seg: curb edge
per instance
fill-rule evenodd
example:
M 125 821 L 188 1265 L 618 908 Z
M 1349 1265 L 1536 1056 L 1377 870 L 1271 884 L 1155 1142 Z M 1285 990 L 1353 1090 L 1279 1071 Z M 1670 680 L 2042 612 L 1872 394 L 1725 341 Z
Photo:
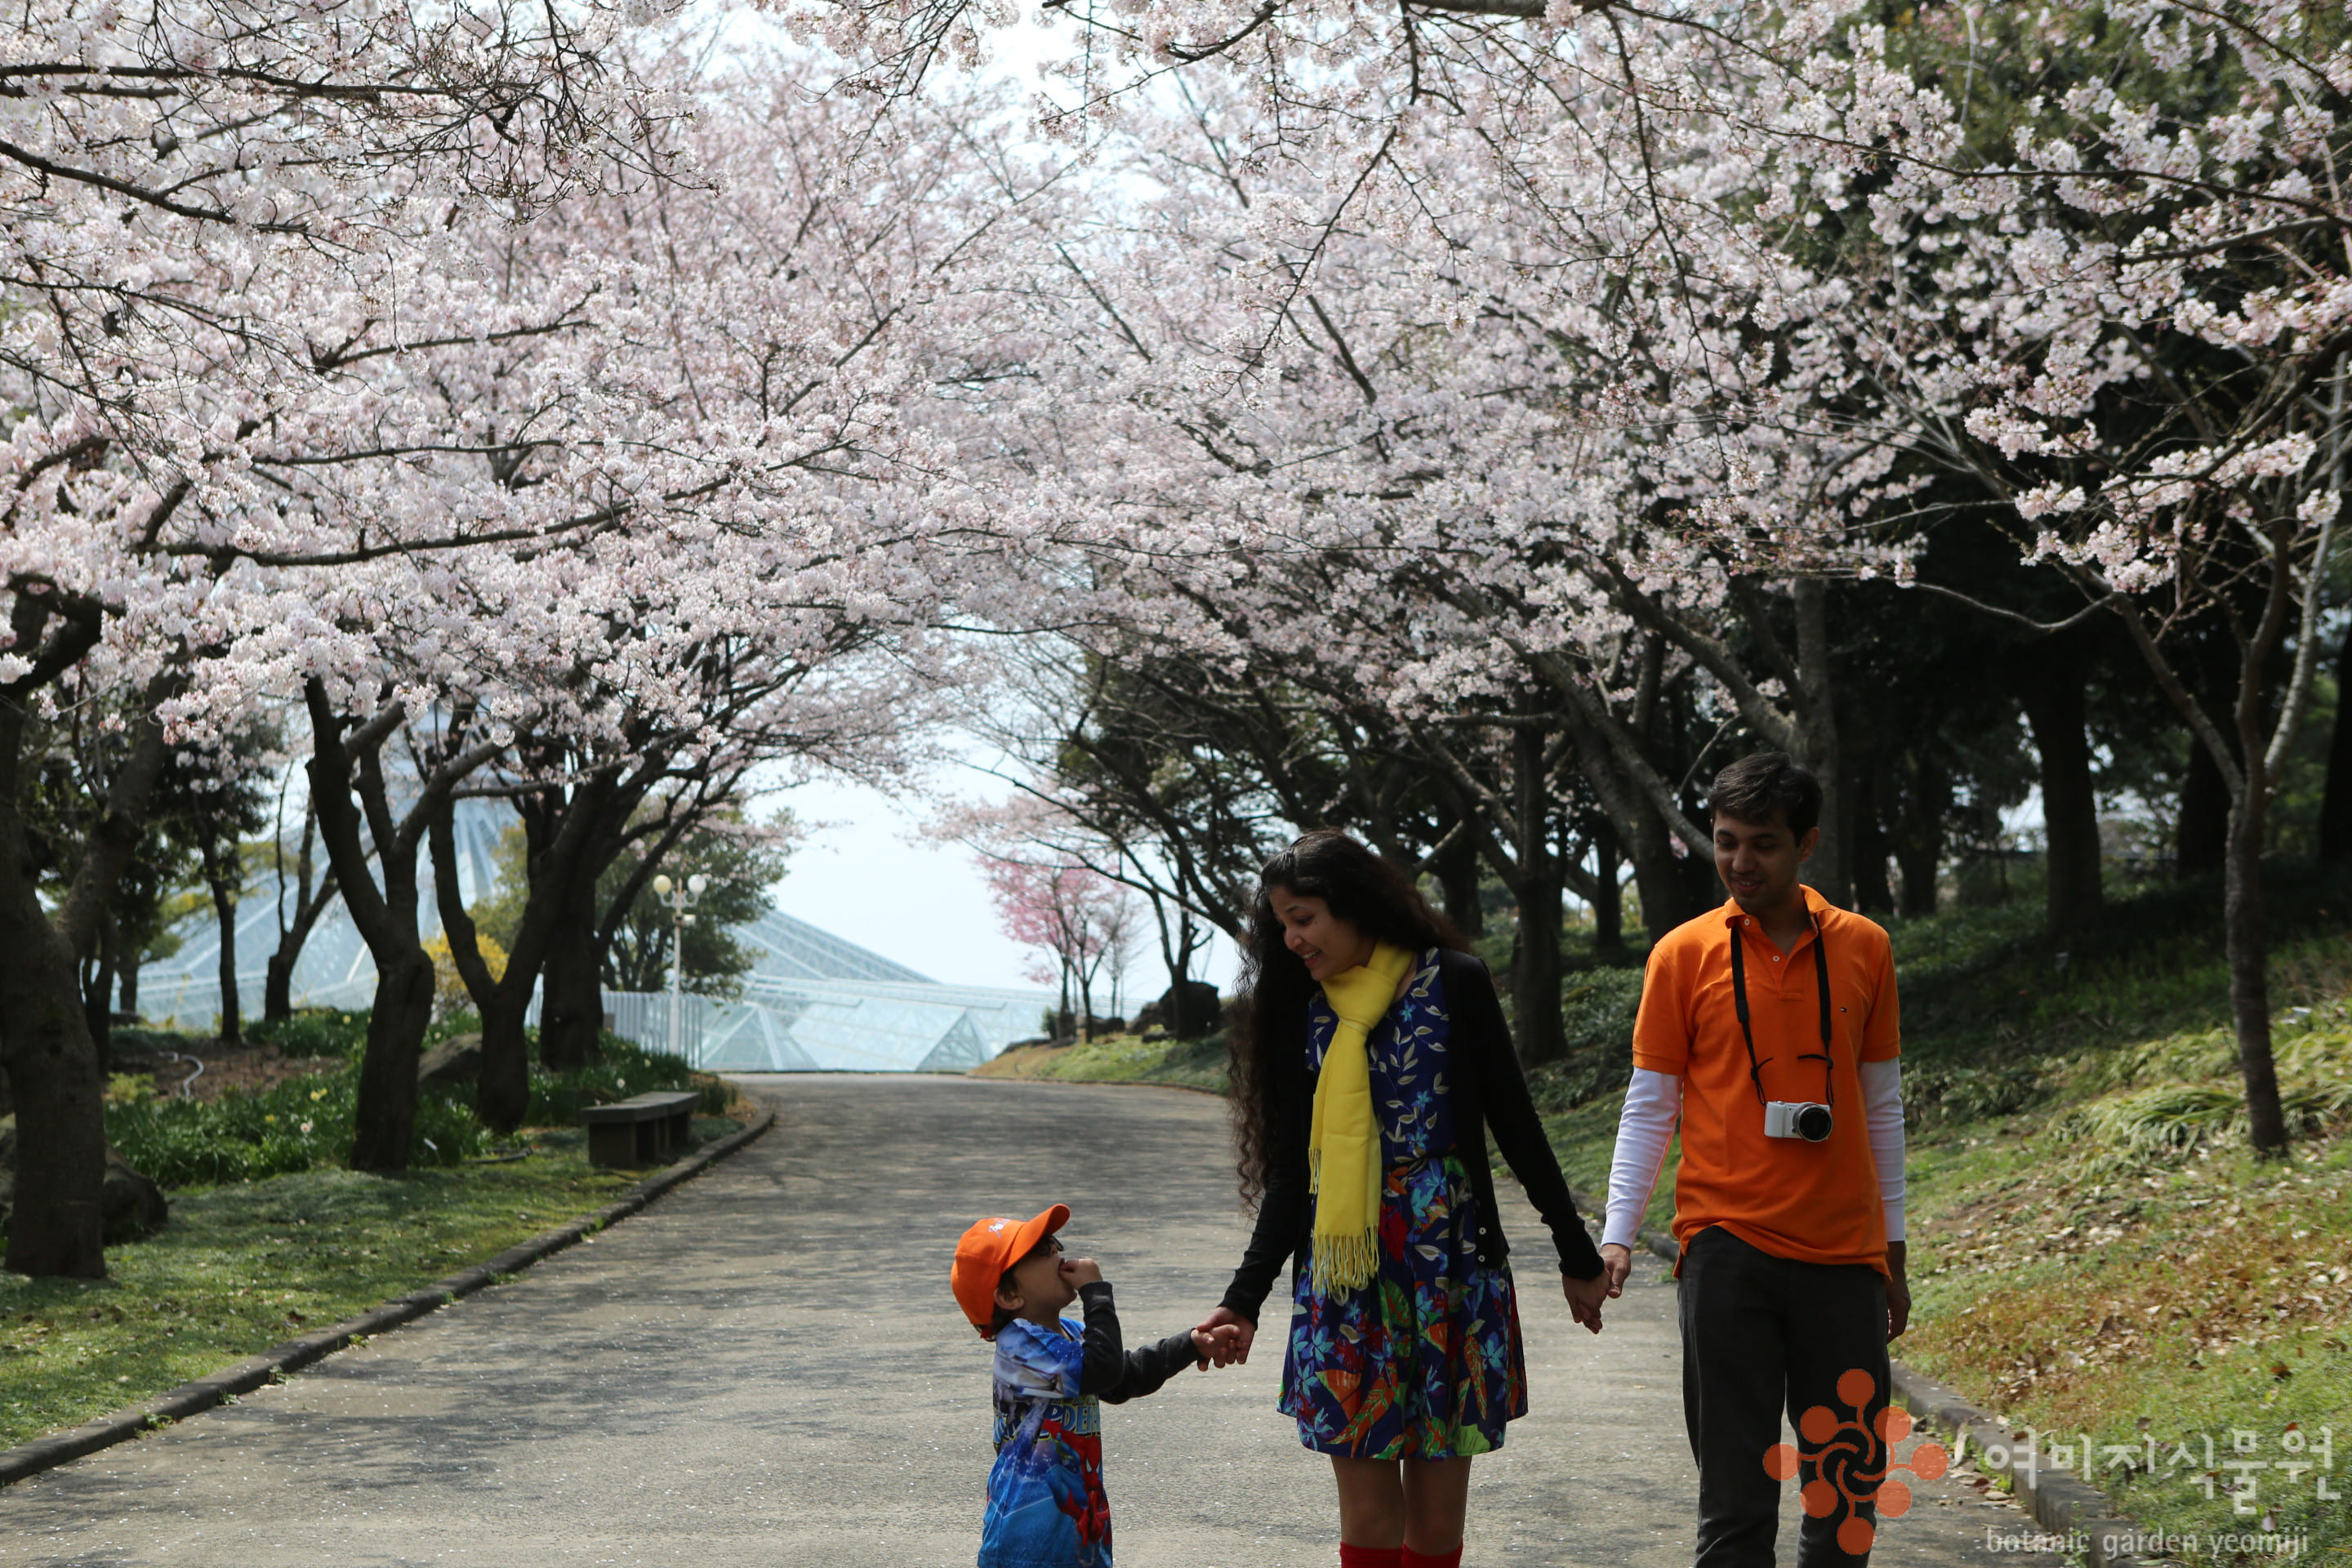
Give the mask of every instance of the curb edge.
M 0 1451 L 0 1488 L 205 1411 L 323 1359 L 352 1343 L 414 1321 L 585 1239 L 646 1207 L 655 1200 L 771 1130 L 778 1113 L 771 1108 L 761 1118 L 646 1178 L 613 1204 L 526 1240 L 478 1263 L 383 1302 L 341 1322 L 272 1347 L 252 1357 L 75 1426 Z

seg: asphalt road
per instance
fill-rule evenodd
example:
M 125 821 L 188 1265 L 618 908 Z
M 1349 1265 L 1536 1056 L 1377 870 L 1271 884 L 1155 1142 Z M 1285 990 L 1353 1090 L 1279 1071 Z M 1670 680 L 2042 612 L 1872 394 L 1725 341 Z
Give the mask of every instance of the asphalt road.
M 746 1079 L 783 1112 L 774 1131 L 635 1218 L 498 1287 L 223 1409 L 0 1491 L 0 1563 L 119 1568 L 374 1568 L 378 1565 L 694 1564 L 698 1568 L 946 1568 L 972 1562 L 989 1453 L 988 1350 L 962 1321 L 946 1288 L 954 1239 L 972 1217 L 1071 1204 L 1070 1243 L 1102 1262 L 1131 1337 L 1172 1332 L 1212 1306 L 1243 1243 L 1222 1103 L 1186 1091 L 905 1076 Z M 1689 1562 L 1695 1477 L 1681 1426 L 1672 1282 L 1647 1258 L 1598 1339 L 1575 1328 L 1535 1247 L 1523 1242 L 1522 1308 L 1534 1405 L 1500 1453 L 1476 1460 L 1467 1563 L 1679 1568 Z M 1279 1568 L 1336 1562 L 1336 1514 L 1328 1470 L 1275 1410 L 1280 1342 L 1273 1333 L 1249 1366 L 1181 1377 L 1156 1397 L 1105 1412 L 1108 1477 L 1121 1568 Z M 1915 1507 L 1882 1526 L 1877 1562 L 1896 1568 L 1988 1562 L 1987 1535 L 2031 1529 L 2017 1511 L 1951 1479 L 1918 1486 Z M 1515 1238 L 1540 1238 L 1536 1218 L 1507 1184 L 1505 1222 Z M 1793 1560 L 1793 1484 L 1780 1552 Z

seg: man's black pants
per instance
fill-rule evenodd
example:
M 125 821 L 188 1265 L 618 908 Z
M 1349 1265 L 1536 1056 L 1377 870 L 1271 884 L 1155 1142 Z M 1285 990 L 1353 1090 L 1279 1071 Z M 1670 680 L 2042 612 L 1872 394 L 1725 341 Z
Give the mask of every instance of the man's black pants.
M 1876 1489 L 1888 1460 L 1879 1419 L 1890 1388 L 1885 1278 L 1867 1265 L 1823 1265 L 1777 1258 L 1715 1226 L 1691 1237 L 1681 1264 L 1679 1308 L 1686 1426 L 1701 1479 L 1696 1568 L 1772 1568 L 1782 1480 L 1767 1468 L 1784 1410 L 1799 1435 L 1800 1475 L 1812 1500 L 1800 1529 L 1798 1568 L 1864 1568 Z M 1845 1395 L 1860 1391 L 1858 1377 L 1841 1394 L 1840 1382 L 1852 1371 L 1867 1376 L 1870 1391 L 1859 1408 Z M 1818 1405 L 1830 1413 L 1807 1428 L 1804 1415 Z M 1840 1543 L 1840 1527 L 1862 1521 Z

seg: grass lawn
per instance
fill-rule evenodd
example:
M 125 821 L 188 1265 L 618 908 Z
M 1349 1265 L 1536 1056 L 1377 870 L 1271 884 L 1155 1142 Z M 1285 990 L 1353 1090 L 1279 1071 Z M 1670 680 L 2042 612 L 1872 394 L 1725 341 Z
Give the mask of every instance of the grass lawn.
M 645 1173 L 591 1168 L 581 1131 L 563 1129 L 531 1132 L 526 1158 L 418 1170 L 393 1178 L 325 1168 L 293 1172 L 257 1181 L 174 1192 L 172 1222 L 152 1238 L 109 1248 L 110 1279 L 88 1283 L 0 1274 L 0 1447 L 71 1426 L 226 1365 L 436 1279 L 614 1199 Z M 730 1118 L 698 1118 L 697 1142 L 723 1135 L 741 1125 Z
M 1068 1047 L 1031 1047 L 1007 1051 L 974 1070 L 975 1076 L 1092 1082 L 1147 1083 L 1197 1088 L 1223 1094 L 1226 1083 L 1225 1047 L 1222 1036 L 1190 1041 L 1144 1040 L 1138 1036 L 1121 1035 Z

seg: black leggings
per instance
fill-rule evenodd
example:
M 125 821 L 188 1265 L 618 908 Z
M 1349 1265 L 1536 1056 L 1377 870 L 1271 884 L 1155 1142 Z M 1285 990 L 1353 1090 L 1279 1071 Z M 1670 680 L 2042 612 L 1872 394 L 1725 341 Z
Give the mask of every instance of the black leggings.
M 1890 1384 L 1885 1279 L 1871 1266 L 1811 1264 L 1769 1255 L 1718 1226 L 1694 1236 L 1683 1255 L 1679 1295 L 1685 1420 L 1700 1478 L 1696 1568 L 1772 1568 L 1782 1482 L 1766 1464 L 1781 1434 L 1782 1409 L 1799 1434 L 1800 1475 L 1811 1492 L 1799 1535 L 1798 1568 L 1862 1568 L 1867 1560 L 1876 1490 L 1889 1455 L 1878 1434 Z M 1808 1433 L 1804 1415 L 1818 1406 L 1826 1410 Z M 1865 1377 L 1869 1387 L 1859 1405 L 1851 1398 Z

